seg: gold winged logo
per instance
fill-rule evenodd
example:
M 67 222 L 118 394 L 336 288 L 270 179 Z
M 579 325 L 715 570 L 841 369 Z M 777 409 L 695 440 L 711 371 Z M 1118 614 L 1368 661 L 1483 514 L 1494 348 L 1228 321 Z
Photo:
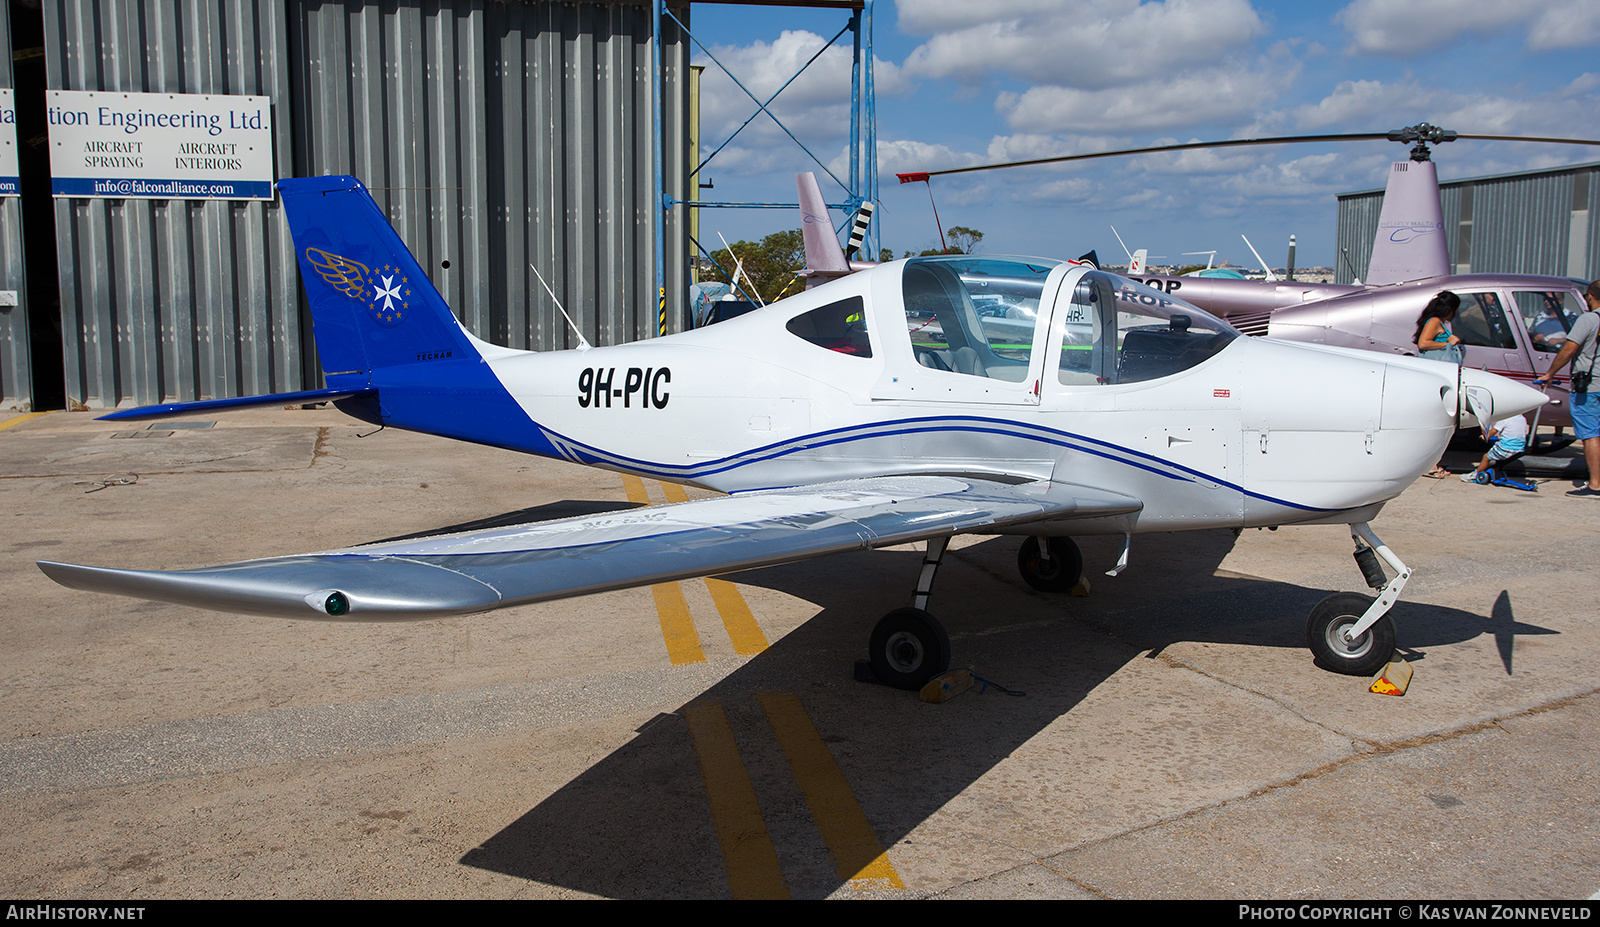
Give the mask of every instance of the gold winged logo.
M 308 259 L 328 284 L 353 299 L 365 300 L 365 286 L 369 269 L 361 263 L 314 247 L 307 247 L 305 252 Z

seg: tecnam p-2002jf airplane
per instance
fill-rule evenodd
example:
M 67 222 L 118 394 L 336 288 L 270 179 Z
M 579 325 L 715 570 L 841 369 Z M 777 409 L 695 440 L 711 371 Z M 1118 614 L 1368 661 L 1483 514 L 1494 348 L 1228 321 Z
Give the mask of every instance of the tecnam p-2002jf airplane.
M 1032 587 L 1066 591 L 1078 581 L 1083 561 L 1070 535 L 1111 534 L 1126 538 L 1116 572 L 1126 566 L 1130 536 L 1149 531 L 1347 523 L 1375 597 L 1337 592 L 1311 611 L 1307 636 L 1321 666 L 1353 674 L 1373 673 L 1392 656 L 1395 634 L 1389 612 L 1411 572 L 1367 525 L 1383 506 L 1434 464 L 1459 422 L 1534 409 L 1544 396 L 1505 378 L 1427 360 L 1243 337 L 1226 323 L 1164 292 L 1074 262 L 1018 257 L 949 256 L 897 261 L 838 278 L 729 322 L 639 343 L 538 353 L 489 345 L 465 331 L 360 183 L 352 177 L 316 177 L 279 183 L 307 288 L 327 389 L 246 400 L 263 404 L 327 399 L 358 419 L 716 490 L 729 494 L 679 504 L 179 571 L 155 572 L 40 562 L 48 576 L 67 586 L 228 611 L 296 618 L 387 620 L 449 616 L 921 540 L 928 546 L 911 605 L 882 617 L 871 634 L 870 661 L 882 681 L 911 689 L 949 666 L 949 639 L 926 609 L 935 572 L 952 534 L 1021 534 L 1020 569 Z M 244 403 L 225 400 L 132 411 L 142 416 Z

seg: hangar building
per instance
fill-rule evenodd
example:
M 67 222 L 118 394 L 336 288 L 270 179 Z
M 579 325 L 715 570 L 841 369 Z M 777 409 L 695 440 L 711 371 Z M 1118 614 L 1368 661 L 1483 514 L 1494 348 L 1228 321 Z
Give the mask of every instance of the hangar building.
M 467 328 L 485 339 L 519 348 L 558 349 L 577 344 L 529 267 L 536 264 L 593 344 L 628 341 L 681 327 L 689 255 L 683 206 L 669 208 L 656 242 L 653 128 L 661 126 L 663 192 L 683 202 L 690 154 L 688 42 L 668 17 L 656 37 L 653 4 L 644 0 L 271 0 L 11 0 L 0 21 L 0 89 L 14 88 L 21 195 L 0 197 L 0 409 L 101 408 L 316 388 L 320 382 L 293 246 L 278 200 L 52 198 L 46 101 L 56 91 L 269 96 L 275 177 L 352 173 L 363 181 Z M 667 2 L 672 14 L 687 26 L 688 3 Z M 658 300 L 657 262 L 664 268 L 665 311 Z

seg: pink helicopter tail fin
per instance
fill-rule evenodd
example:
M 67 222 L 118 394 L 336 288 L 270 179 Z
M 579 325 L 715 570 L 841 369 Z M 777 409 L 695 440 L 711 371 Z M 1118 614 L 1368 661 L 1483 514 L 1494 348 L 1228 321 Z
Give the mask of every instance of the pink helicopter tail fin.
M 837 239 L 829 213 L 814 174 L 806 171 L 796 176 L 806 263 L 806 268 L 800 275 L 806 278 L 808 288 L 851 273 L 851 268 Z
M 1373 247 L 1366 284 L 1384 285 L 1450 274 L 1435 163 L 1428 161 L 1396 161 L 1392 166 Z

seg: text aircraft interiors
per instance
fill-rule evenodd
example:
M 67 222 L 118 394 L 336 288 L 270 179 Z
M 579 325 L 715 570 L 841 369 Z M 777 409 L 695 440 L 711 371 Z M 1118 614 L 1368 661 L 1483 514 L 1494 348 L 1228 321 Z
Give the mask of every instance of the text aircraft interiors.
M 910 606 L 884 616 L 871 635 L 870 663 L 882 681 L 912 689 L 949 666 L 949 640 L 925 608 L 948 538 L 959 533 L 1024 535 L 1018 566 L 1034 588 L 1065 591 L 1078 582 L 1083 562 L 1069 536 L 1305 524 L 1349 524 L 1375 598 L 1335 593 L 1312 610 L 1307 636 L 1320 665 L 1344 673 L 1371 674 L 1392 656 L 1395 633 L 1388 613 L 1411 571 L 1377 539 L 1367 522 L 1435 462 L 1469 406 L 1482 418 L 1530 410 L 1546 400 L 1536 391 L 1501 377 L 1426 360 L 1240 336 L 1233 326 L 1165 292 L 1074 262 L 1022 257 L 949 256 L 899 261 L 844 275 L 729 322 L 639 343 L 542 353 L 495 347 L 468 334 L 356 178 L 318 177 L 279 182 L 309 297 L 328 388 L 304 393 L 116 412 L 114 417 L 326 398 L 359 419 L 728 493 L 680 504 L 170 572 L 39 563 L 62 585 L 228 611 L 296 618 L 388 620 L 460 615 L 534 602 L 923 540 L 929 549 Z

